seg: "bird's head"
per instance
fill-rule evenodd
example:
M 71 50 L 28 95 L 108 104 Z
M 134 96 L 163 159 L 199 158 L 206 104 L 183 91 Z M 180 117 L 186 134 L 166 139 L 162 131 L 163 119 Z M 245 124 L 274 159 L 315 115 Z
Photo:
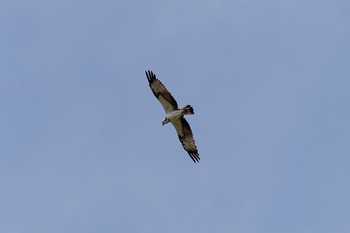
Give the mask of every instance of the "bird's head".
M 163 126 L 168 123 L 169 123 L 169 120 L 166 118 L 165 118 L 162 123 Z

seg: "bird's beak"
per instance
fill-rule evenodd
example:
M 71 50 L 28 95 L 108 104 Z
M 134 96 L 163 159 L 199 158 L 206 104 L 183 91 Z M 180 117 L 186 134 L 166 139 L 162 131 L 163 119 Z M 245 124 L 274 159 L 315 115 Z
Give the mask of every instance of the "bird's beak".
M 162 123 L 163 127 L 165 123 L 163 121 Z

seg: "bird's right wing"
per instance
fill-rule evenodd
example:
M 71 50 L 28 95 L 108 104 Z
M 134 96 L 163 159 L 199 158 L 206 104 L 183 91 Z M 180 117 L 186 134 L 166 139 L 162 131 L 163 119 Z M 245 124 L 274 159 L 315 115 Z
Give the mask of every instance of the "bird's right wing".
M 191 158 L 194 162 L 199 162 L 200 159 L 198 151 L 195 142 L 190 126 L 186 119 L 183 117 L 179 118 L 181 119 L 172 122 L 178 134 L 179 139 L 182 144 L 183 147 L 187 152 Z

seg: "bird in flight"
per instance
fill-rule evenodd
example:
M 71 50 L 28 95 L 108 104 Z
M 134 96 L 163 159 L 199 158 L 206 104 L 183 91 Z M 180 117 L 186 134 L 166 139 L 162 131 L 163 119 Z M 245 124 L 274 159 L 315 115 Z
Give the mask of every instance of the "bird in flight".
M 183 147 L 187 152 L 191 158 L 195 163 L 199 162 L 200 158 L 198 152 L 189 123 L 187 121 L 184 117 L 184 115 L 189 115 L 194 114 L 193 107 L 188 105 L 181 109 L 178 108 L 178 105 L 175 99 L 162 83 L 162 82 L 157 79 L 155 74 L 152 71 L 148 70 L 146 74 L 150 87 L 153 93 L 162 105 L 165 111 L 166 115 L 165 120 L 161 123 L 164 125 L 171 122 L 177 131 L 178 137 Z

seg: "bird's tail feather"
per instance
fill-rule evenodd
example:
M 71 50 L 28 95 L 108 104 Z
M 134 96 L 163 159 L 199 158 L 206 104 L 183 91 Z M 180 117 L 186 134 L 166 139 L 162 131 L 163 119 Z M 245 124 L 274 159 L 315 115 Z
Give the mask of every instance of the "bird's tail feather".
M 194 113 L 194 111 L 192 106 L 188 105 L 187 105 L 183 108 L 182 108 L 184 116 L 185 115 L 195 114 Z

